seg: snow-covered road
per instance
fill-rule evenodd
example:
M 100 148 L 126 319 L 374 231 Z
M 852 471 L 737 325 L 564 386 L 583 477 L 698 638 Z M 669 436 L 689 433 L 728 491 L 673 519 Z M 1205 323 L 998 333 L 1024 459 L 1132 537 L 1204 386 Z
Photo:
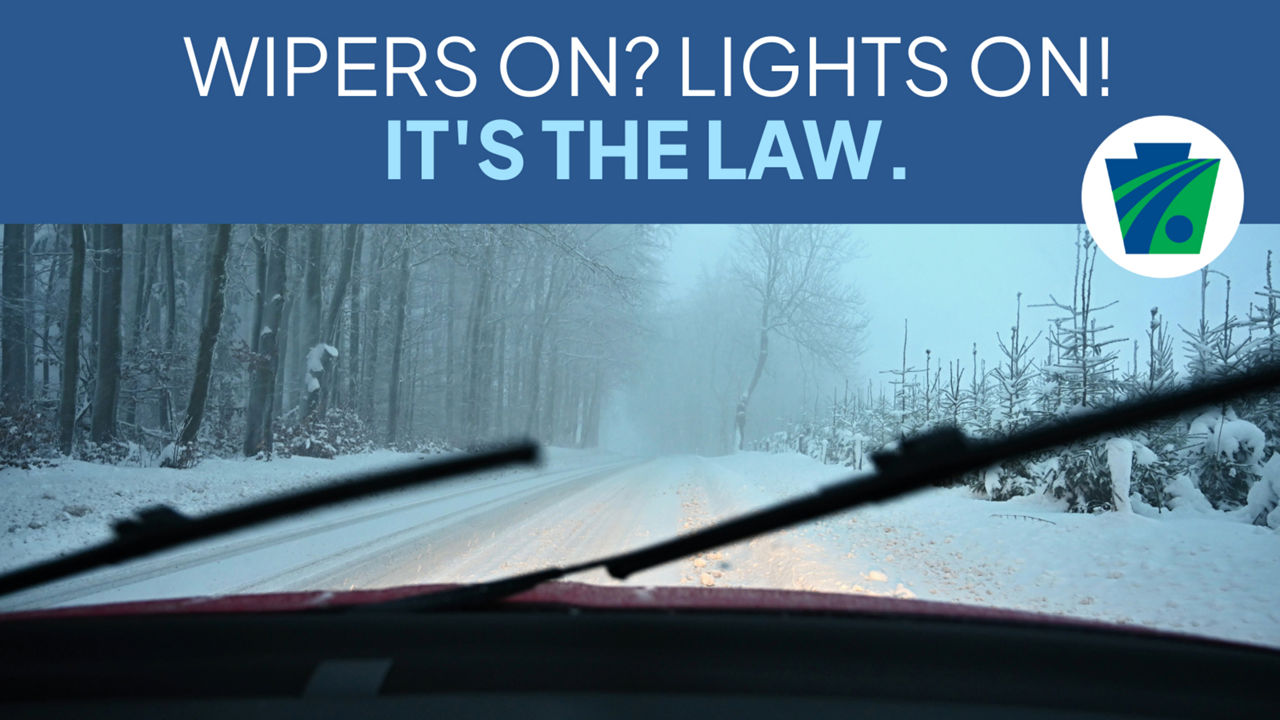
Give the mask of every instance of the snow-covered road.
M 436 582 L 469 582 L 594 558 L 665 538 L 839 478 L 848 472 L 798 456 L 745 453 L 725 458 L 678 456 L 646 459 L 557 451 L 545 467 L 473 477 L 339 507 L 213 540 L 118 568 L 112 568 L 1 599 L 0 610 L 161 597 L 306 589 L 347 589 Z M 1168 517 L 1157 520 L 1127 514 L 1069 515 L 1040 497 L 990 504 L 961 489 L 938 490 L 682 560 L 635 576 L 628 584 L 763 587 L 877 594 L 989 605 L 1121 622 L 1280 646 L 1280 534 L 1217 517 Z M 101 536 L 106 518 L 149 502 L 166 501 L 187 512 L 200 512 L 259 493 L 313 483 L 334 475 L 417 460 L 411 456 L 383 453 L 328 462 L 298 458 L 281 462 L 208 461 L 193 471 L 106 469 L 75 462 L 56 469 L 0 472 L 0 494 L 9 527 L 2 566 L 12 567 Z M 598 571 L 575 580 L 617 583 Z M 86 489 L 85 472 L 94 472 L 93 493 Z

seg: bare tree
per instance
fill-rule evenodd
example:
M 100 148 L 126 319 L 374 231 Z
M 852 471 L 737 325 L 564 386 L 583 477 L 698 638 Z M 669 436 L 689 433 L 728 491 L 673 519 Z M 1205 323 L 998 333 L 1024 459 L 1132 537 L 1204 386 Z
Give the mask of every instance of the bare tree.
M 63 331 L 63 358 L 59 415 L 60 449 L 65 454 L 70 454 L 73 445 L 79 368 L 79 347 L 82 313 L 82 297 L 86 248 L 83 224 L 74 224 L 71 231 L 72 255 L 69 284 L 69 295 L 66 319 Z
M 266 271 L 260 275 L 264 284 L 260 290 L 261 304 L 260 326 L 252 329 L 257 341 L 257 349 L 253 357 L 251 376 L 252 382 L 246 415 L 246 436 L 244 450 L 245 456 L 252 456 L 260 452 L 271 453 L 273 444 L 273 413 L 274 385 L 279 361 L 278 341 L 285 297 L 288 231 L 287 225 L 277 225 L 268 233 L 263 255 L 266 260 Z
M 357 224 L 350 224 L 345 227 L 343 245 L 338 274 L 325 316 L 323 329 L 324 343 L 336 351 L 339 345 L 342 325 L 342 310 L 353 273 L 354 259 L 362 227 Z M 331 399 L 338 394 L 340 389 L 337 380 L 338 365 L 334 363 L 329 366 L 324 374 L 330 376 L 325 379 L 321 402 L 323 407 L 327 407 Z
M 220 331 L 225 300 L 225 291 L 227 279 L 226 264 L 229 251 L 231 226 L 227 224 L 212 226 L 215 237 L 212 247 L 208 269 L 208 289 L 204 314 L 204 321 L 199 340 L 193 385 L 185 416 L 176 443 L 177 449 L 166 458 L 166 464 L 184 466 L 187 461 L 184 450 L 196 441 L 203 418 L 207 399 L 215 346 Z
M 2 293 L 3 297 L 2 319 L 0 333 L 3 394 L 3 401 L 13 407 L 25 400 L 27 382 L 24 320 L 26 264 L 26 245 L 24 227 L 18 224 L 4 224 Z
M 401 385 L 401 370 L 404 340 L 404 334 L 410 264 L 409 260 L 410 250 L 409 245 L 406 241 L 400 250 L 400 256 L 395 298 L 393 310 L 392 349 L 391 370 L 390 375 L 387 435 L 388 443 L 393 444 L 399 439 L 399 424 Z
M 176 349 L 177 337 L 177 283 L 173 225 L 167 223 L 163 228 L 163 262 L 165 266 L 165 292 L 166 308 L 164 346 L 165 355 L 172 363 Z M 159 395 L 159 414 L 162 428 L 167 432 L 172 432 L 173 417 L 171 389 L 168 382 L 164 382 Z
M 121 350 L 121 313 L 123 298 L 123 225 L 109 224 L 100 228 L 100 276 L 98 304 L 96 310 L 98 339 L 94 394 L 90 436 L 93 441 L 99 443 L 111 440 L 116 436 L 115 417 L 119 393 Z
M 327 373 L 328 353 L 316 351 L 324 341 L 322 307 L 323 243 L 324 225 L 313 224 L 309 226 L 305 273 L 304 278 L 304 298 L 306 326 L 304 338 L 305 348 L 303 354 L 307 359 L 308 384 L 305 405 L 305 414 L 309 417 L 320 408 L 324 385 L 328 383 Z M 314 370 L 310 361 L 316 354 L 321 365 L 319 370 Z
M 361 365 L 362 265 L 362 258 L 364 246 L 364 233 L 362 228 L 357 237 L 357 244 L 353 254 L 353 266 L 351 284 L 349 341 L 347 355 L 347 372 L 348 382 L 346 403 L 351 409 L 359 411 L 358 390 L 360 386 Z
M 735 421 L 738 449 L 743 447 L 750 403 L 764 372 L 769 357 L 771 337 L 777 336 L 789 340 L 806 353 L 834 366 L 852 360 L 858 349 L 857 338 L 865 324 L 860 315 L 860 299 L 854 288 L 839 276 L 853 256 L 852 245 L 844 231 L 831 226 L 753 225 L 742 229 L 736 253 L 735 272 L 746 288 L 759 316 L 758 339 L 754 369 L 737 403 Z
M 143 337 L 146 330 L 146 310 L 151 294 L 150 273 L 155 272 L 148 264 L 149 245 L 147 224 L 135 225 L 134 240 L 138 260 L 133 301 L 132 323 L 129 328 L 129 351 L 135 364 L 142 360 L 144 342 Z M 138 398 L 144 378 L 139 375 L 135 375 L 123 407 L 123 423 L 126 427 L 138 425 Z
M 23 283 L 23 345 L 25 369 L 24 373 L 26 380 L 25 399 L 30 399 L 33 394 L 33 387 L 35 383 L 35 284 L 36 272 L 34 259 L 36 254 L 36 224 L 24 224 L 26 268 Z

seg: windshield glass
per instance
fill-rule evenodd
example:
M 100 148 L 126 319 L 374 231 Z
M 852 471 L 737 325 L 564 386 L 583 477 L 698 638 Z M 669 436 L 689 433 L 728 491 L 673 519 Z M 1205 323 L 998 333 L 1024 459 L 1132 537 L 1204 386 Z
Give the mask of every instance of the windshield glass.
M 1208 270 L 1176 279 L 1144 279 L 1109 262 L 1078 226 L 226 225 L 35 225 L 4 225 L 0 438 L 0 570 L 10 570 L 111 538 L 110 521 L 159 503 L 192 515 L 527 436 L 546 446 L 544 465 L 485 473 L 321 510 L 0 598 L 0 611 L 169 597 L 472 582 L 581 561 L 648 544 L 874 469 L 872 454 L 944 424 L 987 438 L 1280 361 L 1280 291 L 1273 284 L 1280 226 L 1246 226 Z M 624 584 L 701 588 L 775 588 L 941 601 L 1062 615 L 1280 647 L 1280 397 L 1280 390 L 999 465 L 906 497 L 638 572 Z M 572 579 L 616 585 L 602 570 Z

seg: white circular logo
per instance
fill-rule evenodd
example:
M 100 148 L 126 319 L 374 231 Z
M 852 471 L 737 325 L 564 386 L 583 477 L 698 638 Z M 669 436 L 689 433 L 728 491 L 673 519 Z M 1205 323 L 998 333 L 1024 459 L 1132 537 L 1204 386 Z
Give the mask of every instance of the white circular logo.
M 1235 234 L 1243 213 L 1243 184 L 1238 164 L 1223 142 L 1209 130 L 1190 120 L 1172 116 L 1150 116 L 1128 123 L 1110 134 L 1096 150 L 1086 168 L 1082 186 L 1082 208 L 1087 227 L 1102 251 L 1120 266 L 1144 276 L 1162 278 L 1182 276 L 1200 270 L 1223 252 Z

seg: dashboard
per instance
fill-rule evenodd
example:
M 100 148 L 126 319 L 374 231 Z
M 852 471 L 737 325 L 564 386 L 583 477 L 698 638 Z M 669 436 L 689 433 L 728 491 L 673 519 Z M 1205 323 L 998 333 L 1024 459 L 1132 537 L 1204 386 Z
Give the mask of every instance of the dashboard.
M 56 618 L 0 621 L 0 713 L 9 718 L 236 717 L 240 720 L 298 717 L 536 717 L 816 717 L 885 716 L 913 718 L 1219 717 L 1269 714 L 1274 707 L 1274 678 L 1280 677 L 1280 653 L 1264 649 L 1090 629 L 930 618 L 799 613 L 617 611 L 556 607 L 524 607 L 436 614 L 328 610 L 305 613 L 230 613 Z

